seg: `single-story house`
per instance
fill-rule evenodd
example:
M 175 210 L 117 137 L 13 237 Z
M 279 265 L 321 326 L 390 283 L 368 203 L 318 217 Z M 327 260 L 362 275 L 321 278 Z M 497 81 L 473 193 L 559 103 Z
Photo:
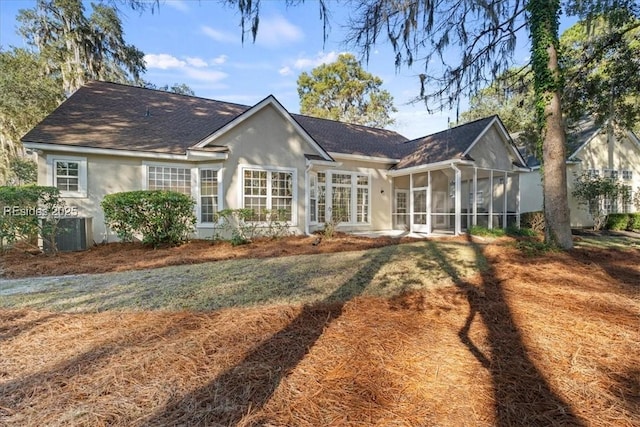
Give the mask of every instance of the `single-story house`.
M 583 119 L 567 132 L 568 145 L 567 154 L 567 179 L 571 226 L 577 228 L 593 227 L 594 222 L 586 204 L 575 198 L 572 194 L 577 178 L 584 174 L 617 179 L 627 187 L 632 196 L 640 190 L 640 140 L 631 130 L 618 128 L 608 131 L 606 126 L 596 124 L 593 120 Z M 521 212 L 543 211 L 543 201 L 540 163 L 533 155 L 526 158 L 531 171 L 520 176 L 522 197 Z M 630 213 L 638 211 L 632 202 L 620 200 L 604 200 L 601 209 L 609 213 Z
M 263 209 L 280 210 L 292 231 L 301 234 L 317 231 L 336 213 L 340 213 L 339 231 L 364 232 L 396 229 L 428 234 L 443 232 L 458 234 L 472 224 L 502 227 L 519 222 L 520 205 L 520 174 L 529 170 L 499 118 L 493 116 L 412 140 L 392 131 L 289 113 L 272 95 L 250 106 L 111 83 L 92 81 L 83 86 L 22 138 L 24 146 L 38 153 L 38 180 L 40 184 L 56 186 L 67 202 L 92 224 L 88 236 L 95 241 L 115 240 L 115 235 L 105 225 L 100 203 L 106 194 L 143 189 L 171 189 L 191 195 L 196 203 L 196 237 L 206 238 L 214 232 L 215 212 L 227 208 L 254 209 L 256 221 L 261 222 Z

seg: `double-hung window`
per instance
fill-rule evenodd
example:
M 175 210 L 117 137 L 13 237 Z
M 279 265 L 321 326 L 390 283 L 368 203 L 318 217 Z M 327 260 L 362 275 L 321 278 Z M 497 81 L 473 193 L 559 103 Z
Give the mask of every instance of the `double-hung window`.
M 53 156 L 49 155 L 47 159 L 50 166 L 51 185 L 55 187 L 59 190 L 62 197 L 87 197 L 87 163 L 86 158 L 66 156 Z
M 213 169 L 199 169 L 200 189 L 200 223 L 211 223 L 215 222 L 215 216 L 218 211 L 218 171 Z
M 245 168 L 243 171 L 243 192 L 242 196 L 243 204 L 243 208 L 252 210 L 253 214 L 252 221 L 268 221 L 267 214 L 280 221 L 286 221 L 293 222 L 294 218 L 294 171 L 287 171 L 253 168 Z

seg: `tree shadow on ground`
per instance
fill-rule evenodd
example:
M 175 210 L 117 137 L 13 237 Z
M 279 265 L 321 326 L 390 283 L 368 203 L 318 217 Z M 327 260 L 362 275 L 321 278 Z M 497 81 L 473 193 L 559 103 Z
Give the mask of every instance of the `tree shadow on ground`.
M 459 277 L 447 254 L 443 252 L 434 244 L 429 242 L 430 249 L 443 270 L 449 273 L 456 286 L 463 292 L 469 305 L 469 313 L 458 334 L 462 343 L 466 346 L 468 350 L 491 375 L 495 406 L 495 426 L 534 425 L 584 426 L 583 421 L 576 416 L 568 403 L 555 393 L 529 356 L 505 296 L 503 287 L 490 259 L 480 271 L 481 281 L 479 287 Z M 478 316 L 487 331 L 486 345 L 476 344 L 470 334 L 471 326 Z M 482 247 L 470 240 L 479 261 L 486 258 Z
M 318 303 L 305 305 L 297 316 L 285 327 L 252 349 L 239 363 L 223 372 L 205 386 L 167 403 L 162 409 L 145 421 L 143 425 L 153 426 L 164 425 L 235 425 L 241 421 L 260 424 L 267 421 L 255 419 L 255 415 L 269 400 L 283 379 L 292 372 L 305 357 L 321 336 L 326 328 L 341 315 L 345 304 L 350 300 L 362 294 L 386 260 L 387 252 L 375 252 L 370 256 L 371 260 L 323 301 Z

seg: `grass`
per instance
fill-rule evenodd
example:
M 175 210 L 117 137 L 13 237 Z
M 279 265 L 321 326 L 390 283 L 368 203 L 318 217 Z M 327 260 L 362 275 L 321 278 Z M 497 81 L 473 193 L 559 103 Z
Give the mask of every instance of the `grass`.
M 363 286 L 362 295 L 389 297 L 403 292 L 452 284 L 451 272 L 443 270 L 436 260 L 435 251 L 446 253 L 455 260 L 455 274 L 459 277 L 466 277 L 478 272 L 484 263 L 465 242 L 422 242 L 391 246 L 365 251 L 259 259 L 242 259 L 192 265 L 173 266 L 147 270 L 85 275 L 7 280 L 0 289 L 0 307 L 42 309 L 60 311 L 89 312 L 109 310 L 214 310 L 227 307 L 242 307 L 275 304 L 304 304 L 327 300 L 338 301 L 351 292 L 350 288 Z

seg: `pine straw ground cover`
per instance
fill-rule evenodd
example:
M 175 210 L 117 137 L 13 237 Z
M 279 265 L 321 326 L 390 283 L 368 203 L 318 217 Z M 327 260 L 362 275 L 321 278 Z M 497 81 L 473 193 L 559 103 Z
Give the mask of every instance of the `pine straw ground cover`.
M 483 261 L 481 272 L 468 278 L 460 275 L 450 252 L 429 241 L 430 259 L 450 275 L 452 285 L 412 290 L 393 297 L 362 296 L 362 292 L 377 271 L 365 268 L 356 283 L 346 280 L 348 291 L 338 289 L 335 298 L 307 305 L 267 305 L 196 312 L 156 311 L 108 311 L 96 313 L 66 313 L 25 309 L 0 309 L 0 426 L 87 425 L 156 426 L 160 425 L 381 426 L 506 426 L 513 425 L 640 426 L 640 288 L 640 250 L 577 249 L 569 252 L 527 256 L 508 240 L 482 246 L 469 243 Z

